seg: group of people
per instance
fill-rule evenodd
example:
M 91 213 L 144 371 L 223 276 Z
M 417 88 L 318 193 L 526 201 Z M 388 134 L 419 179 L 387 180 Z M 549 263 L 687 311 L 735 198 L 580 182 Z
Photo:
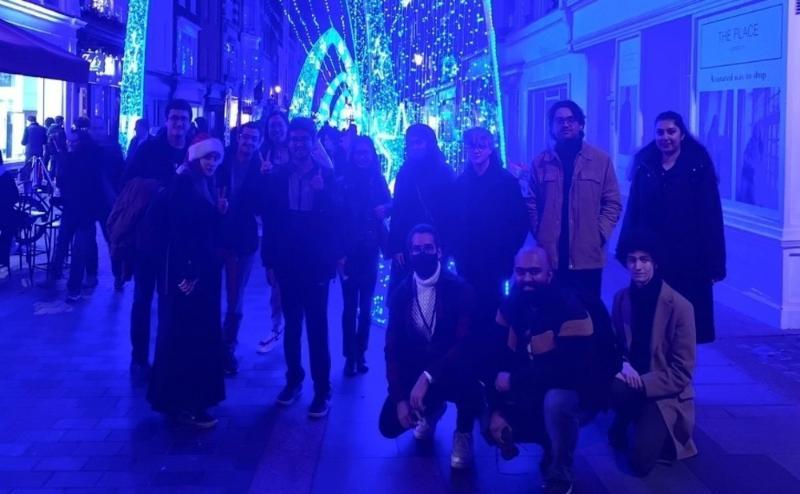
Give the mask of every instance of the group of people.
M 418 224 L 395 235 L 395 267 L 410 266 L 412 276 L 400 276 L 390 300 L 385 352 L 389 393 L 380 416 L 380 432 L 391 439 L 412 428 L 418 440 L 430 439 L 448 401 L 455 404 L 457 415 L 451 457 L 451 467 L 462 468 L 472 462 L 472 433 L 475 421 L 481 419 L 483 435 L 509 459 L 517 454 L 516 442 L 537 442 L 544 448 L 540 464 L 545 492 L 568 493 L 573 489 L 572 464 L 580 427 L 604 409 L 614 409 L 615 419 L 608 435 L 611 446 L 626 451 L 634 474 L 646 475 L 659 460 L 684 459 L 697 453 L 692 437 L 694 420 L 693 377 L 696 344 L 714 340 L 712 284 L 725 277 L 725 246 L 720 200 L 713 164 L 703 146 L 692 137 L 679 114 L 667 111 L 656 118 L 654 140 L 636 155 L 630 193 L 615 256 L 630 271 L 630 285 L 616 294 L 610 316 L 600 297 L 602 271 L 606 264 L 607 243 L 620 218 L 622 206 L 615 170 L 608 154 L 584 141 L 585 115 L 573 101 L 559 101 L 547 114 L 554 146 L 540 153 L 521 175 L 522 195 L 506 184 L 505 170 L 486 174 L 484 155 L 496 155 L 486 131 L 469 131 L 464 135 L 469 165 L 455 182 L 440 161 L 428 159 L 419 170 L 408 160 L 397 179 L 392 226 L 416 207 L 416 215 L 405 220 L 404 226 Z M 416 138 L 413 125 L 407 136 L 407 159 L 413 156 Z M 499 281 L 512 279 L 509 296 L 499 296 Z M 450 253 L 454 257 L 459 278 L 445 268 Z M 522 246 L 529 227 L 536 246 Z M 527 206 L 527 214 L 517 215 L 520 203 Z
M 344 374 L 351 377 L 368 371 L 367 352 L 379 257 L 392 259 L 385 351 L 388 395 L 380 415 L 380 432 L 391 438 L 413 429 L 416 439 L 430 440 L 448 401 L 455 404 L 458 416 L 450 464 L 456 469 L 471 465 L 474 421 L 481 419 L 483 435 L 509 458 L 515 455 L 516 442 L 537 442 L 543 446 L 542 470 L 547 492 L 571 492 L 571 466 L 580 426 L 609 406 L 617 412 L 609 437 L 613 446 L 627 449 L 634 472 L 646 474 L 659 459 L 679 459 L 694 455 L 692 378 L 696 343 L 714 340 L 712 284 L 725 277 L 725 251 L 721 208 L 713 164 L 703 146 L 690 135 L 680 115 L 667 111 L 656 118 L 654 141 L 638 153 L 616 256 L 631 274 L 631 284 L 616 295 L 610 316 L 599 295 L 607 249 L 623 210 L 616 171 L 607 153 L 584 141 L 585 115 L 572 100 L 555 103 L 548 114 L 554 145 L 516 175 L 503 166 L 491 132 L 480 127 L 464 132 L 465 166 L 457 177 L 446 161 L 431 127 L 412 124 L 405 134 L 405 159 L 390 194 L 373 141 L 354 132 L 319 132 L 313 120 L 274 112 L 260 123 L 247 123 L 235 129 L 230 148 L 202 131 L 188 141 L 193 112 L 187 102 L 175 99 L 167 105 L 165 131 L 136 145 L 107 225 L 113 260 L 123 280 L 133 277 L 135 285 L 131 318 L 132 372 L 149 378 L 148 399 L 155 410 L 200 429 L 217 424 L 207 411 L 225 398 L 225 377 L 238 373 L 236 353 L 245 289 L 259 253 L 271 291 L 272 327 L 258 349 L 267 352 L 283 337 L 285 384 L 275 401 L 287 407 L 300 398 L 306 373 L 301 363 L 303 325 L 307 336 L 313 394 L 308 416 L 322 418 L 330 411 L 331 387 L 328 306 L 330 280 L 341 279 Z M 155 354 L 150 366 L 150 320 L 154 294 L 158 294 L 158 330 Z M 525 244 L 530 233 L 536 246 Z

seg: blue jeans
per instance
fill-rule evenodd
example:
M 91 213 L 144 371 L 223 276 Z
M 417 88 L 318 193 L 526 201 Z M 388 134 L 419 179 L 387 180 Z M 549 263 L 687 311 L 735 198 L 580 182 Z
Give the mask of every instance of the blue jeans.
M 549 441 L 549 452 L 552 459 L 546 469 L 545 480 L 552 481 L 566 481 L 570 482 L 573 480 L 572 467 L 580 426 L 584 425 L 594 418 L 598 411 L 582 405 L 578 393 L 572 390 L 558 389 L 551 389 L 545 394 L 543 407 L 545 428 Z

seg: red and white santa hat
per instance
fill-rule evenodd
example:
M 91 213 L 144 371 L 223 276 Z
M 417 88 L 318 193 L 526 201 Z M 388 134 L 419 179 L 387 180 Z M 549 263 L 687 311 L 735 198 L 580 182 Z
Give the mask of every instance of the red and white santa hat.
M 222 142 L 218 139 L 213 137 L 206 133 L 201 133 L 196 135 L 188 149 L 188 153 L 187 157 L 189 162 L 202 158 L 212 152 L 216 152 L 218 155 L 217 165 L 221 161 L 224 155 L 224 148 Z

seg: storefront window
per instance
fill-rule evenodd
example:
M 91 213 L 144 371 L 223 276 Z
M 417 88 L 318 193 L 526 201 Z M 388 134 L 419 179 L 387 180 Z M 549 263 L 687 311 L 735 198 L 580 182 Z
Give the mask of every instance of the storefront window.
M 772 27 L 783 25 L 783 6 L 765 1 L 765 3 L 701 20 L 698 27 L 698 135 L 708 149 L 717 169 L 722 197 L 732 202 L 777 211 L 780 207 L 782 184 L 782 122 L 781 107 L 784 83 L 784 50 L 780 30 Z
M 43 124 L 45 118 L 64 115 L 65 89 L 65 83 L 60 81 L 10 74 L 0 73 L 0 151 L 6 161 L 11 162 L 24 160 L 25 148 L 21 143 L 29 115 L 36 115 L 38 123 Z

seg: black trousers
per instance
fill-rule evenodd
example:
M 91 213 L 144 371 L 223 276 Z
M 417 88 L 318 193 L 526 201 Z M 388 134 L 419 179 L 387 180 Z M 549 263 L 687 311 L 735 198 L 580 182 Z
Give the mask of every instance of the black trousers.
M 581 270 L 563 269 L 556 270 L 556 277 L 561 284 L 571 288 L 584 300 L 598 300 L 601 298 L 602 276 L 602 269 L 585 269 Z
M 305 373 L 301 361 L 301 338 L 304 319 L 306 324 L 311 370 L 315 394 L 328 395 L 331 389 L 330 378 L 331 357 L 329 348 L 327 311 L 328 309 L 329 281 L 319 282 L 304 281 L 291 273 L 278 273 L 278 282 L 281 288 L 282 303 L 285 321 L 284 346 L 284 354 L 287 366 L 286 379 L 288 385 L 300 385 L 304 379 Z
M 424 402 L 426 411 L 434 412 L 447 402 L 455 403 L 457 412 L 457 431 L 464 433 L 472 432 L 476 420 L 484 409 L 484 394 L 482 386 L 476 381 L 456 383 L 432 383 L 425 397 Z M 397 403 L 389 396 L 383 405 L 379 421 L 379 429 L 382 435 L 387 438 L 396 438 L 407 430 L 400 424 L 397 414 Z
M 653 469 L 659 459 L 675 460 L 676 455 L 670 434 L 655 401 L 646 397 L 643 392 L 632 389 L 616 378 L 611 386 L 611 403 L 617 413 L 613 427 L 618 429 L 630 437 L 628 444 L 628 459 L 632 470 L 636 475 L 645 476 Z
M 377 279 L 377 263 L 367 272 L 361 272 L 356 275 L 341 280 L 343 299 L 342 326 L 343 336 L 343 354 L 346 359 L 356 362 L 363 362 L 369 339 L 373 298 Z
M 148 365 L 151 328 L 151 315 L 153 296 L 156 290 L 157 280 L 159 271 L 157 262 L 145 256 L 138 257 L 134 266 L 134 295 L 131 313 L 131 319 L 130 336 L 132 348 L 132 362 L 141 365 Z
M 10 253 L 12 241 L 17 231 L 17 225 L 10 218 L 7 220 L 0 218 L 0 266 L 8 266 L 10 269 Z

